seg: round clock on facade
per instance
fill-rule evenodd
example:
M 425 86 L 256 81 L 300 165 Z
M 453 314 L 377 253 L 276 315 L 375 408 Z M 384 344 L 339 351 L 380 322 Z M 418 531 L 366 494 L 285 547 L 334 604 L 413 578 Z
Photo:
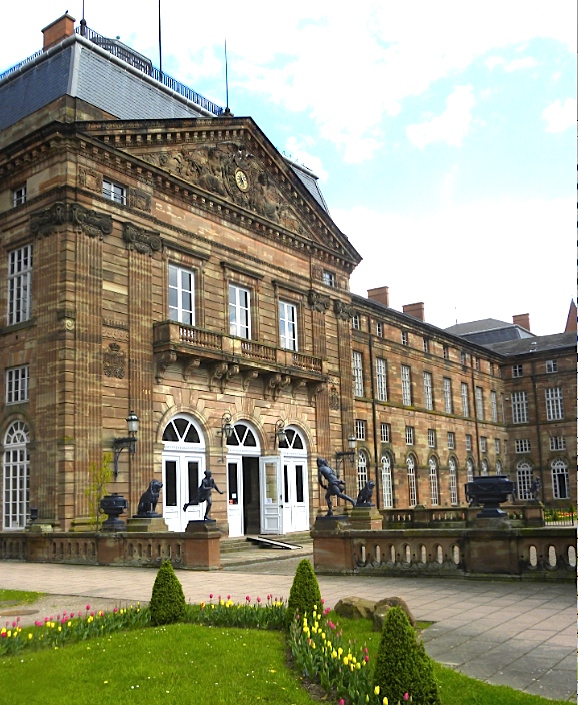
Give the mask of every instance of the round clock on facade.
M 248 190 L 249 186 L 249 182 L 247 177 L 245 173 L 240 169 L 235 170 L 235 180 L 236 184 L 240 190 L 244 192 Z

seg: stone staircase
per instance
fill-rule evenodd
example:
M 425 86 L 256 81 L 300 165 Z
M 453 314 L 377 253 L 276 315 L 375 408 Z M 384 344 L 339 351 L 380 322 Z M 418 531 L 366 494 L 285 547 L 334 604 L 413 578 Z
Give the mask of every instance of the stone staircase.
M 295 550 L 261 547 L 247 540 L 247 537 L 222 538 L 220 542 L 221 562 L 227 565 L 262 562 L 271 559 L 279 560 L 295 558 L 302 554 L 311 554 L 313 546 L 313 541 L 309 532 L 300 532 L 284 535 L 267 535 L 263 537 L 276 541 L 285 542 L 303 547 L 301 549 Z

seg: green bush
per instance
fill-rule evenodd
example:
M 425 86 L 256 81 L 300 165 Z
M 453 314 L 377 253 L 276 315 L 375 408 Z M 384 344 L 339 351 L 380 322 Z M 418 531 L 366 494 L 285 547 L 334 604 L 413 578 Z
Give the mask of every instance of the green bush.
M 150 603 L 151 623 L 154 626 L 173 623 L 180 621 L 184 618 L 186 607 L 186 603 L 182 587 L 169 560 L 165 560 L 159 570 L 153 586 L 152 594 Z
M 374 686 L 379 685 L 382 696 L 386 696 L 391 703 L 404 702 L 404 694 L 409 693 L 413 701 L 422 705 L 439 705 L 440 701 L 436 683 L 433 673 L 433 663 L 426 653 L 422 643 L 417 640 L 416 634 L 403 610 L 398 607 L 393 607 L 387 613 L 382 630 L 380 645 L 377 653 L 374 676 Z
M 305 558 L 298 564 L 290 592 L 287 608 L 287 624 L 290 625 L 296 614 L 303 616 L 306 614 L 311 617 L 313 611 L 316 606 L 318 614 L 322 612 L 322 603 L 320 589 L 314 572 L 310 562 Z

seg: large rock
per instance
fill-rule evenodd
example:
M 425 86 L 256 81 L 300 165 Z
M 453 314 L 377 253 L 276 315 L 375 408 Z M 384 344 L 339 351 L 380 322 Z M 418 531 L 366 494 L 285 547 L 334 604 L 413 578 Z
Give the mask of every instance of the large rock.
M 375 602 L 362 598 L 354 596 L 350 596 L 342 599 L 336 604 L 334 609 L 336 613 L 342 616 L 355 619 L 372 619 L 375 607 Z
M 415 620 L 406 602 L 402 598 L 396 597 L 389 597 L 381 600 L 376 603 L 373 615 L 374 631 L 381 631 L 385 617 L 391 607 L 400 607 L 405 613 L 411 625 L 415 628 Z

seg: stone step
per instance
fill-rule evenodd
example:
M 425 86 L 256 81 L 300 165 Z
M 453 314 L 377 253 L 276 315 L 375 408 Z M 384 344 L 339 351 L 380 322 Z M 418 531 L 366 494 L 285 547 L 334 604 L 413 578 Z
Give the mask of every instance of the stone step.
M 226 554 L 240 552 L 246 552 L 255 549 L 255 545 L 244 536 L 243 537 L 221 538 L 220 545 L 221 554 Z M 296 544 L 304 547 L 312 545 L 312 539 L 309 531 L 305 532 L 299 532 L 281 535 L 259 535 L 272 540 L 284 542 L 292 544 Z M 264 548 L 262 553 L 267 554 Z

